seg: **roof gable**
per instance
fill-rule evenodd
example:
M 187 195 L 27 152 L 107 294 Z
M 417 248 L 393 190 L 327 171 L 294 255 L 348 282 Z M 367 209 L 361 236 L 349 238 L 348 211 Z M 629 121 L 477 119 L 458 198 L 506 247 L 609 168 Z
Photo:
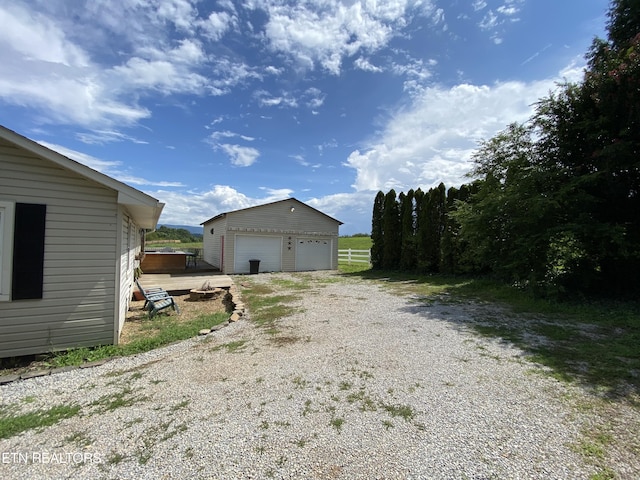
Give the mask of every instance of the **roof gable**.
M 300 201 L 293 197 L 268 203 L 245 208 L 221 213 L 201 223 L 202 226 L 214 220 L 222 218 L 226 216 L 248 211 L 248 210 L 257 209 L 285 202 L 290 202 L 292 201 L 304 206 L 305 207 L 312 210 L 325 217 L 335 222 L 339 225 L 341 225 L 344 223 L 328 215 L 323 212 Z
M 0 138 L 1 138 L 38 157 L 49 161 L 63 168 L 117 192 L 117 202 L 127 208 L 136 223 L 142 228 L 155 229 L 164 205 L 156 199 L 138 190 L 48 148 L 1 125 L 0 126 Z

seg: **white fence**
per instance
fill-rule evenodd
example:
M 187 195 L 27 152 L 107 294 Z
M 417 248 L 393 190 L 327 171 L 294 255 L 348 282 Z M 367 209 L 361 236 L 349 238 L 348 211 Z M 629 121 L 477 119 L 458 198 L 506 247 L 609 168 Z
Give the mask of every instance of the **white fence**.
M 346 262 L 350 265 L 353 263 L 364 263 L 371 264 L 371 257 L 370 250 L 341 249 L 338 249 L 338 262 Z

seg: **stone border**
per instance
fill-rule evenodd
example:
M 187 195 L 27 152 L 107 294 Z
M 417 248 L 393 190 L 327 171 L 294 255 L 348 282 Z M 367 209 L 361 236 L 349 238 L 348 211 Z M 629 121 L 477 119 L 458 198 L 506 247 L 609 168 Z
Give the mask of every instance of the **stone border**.
M 219 324 L 209 329 L 203 329 L 199 331 L 199 335 L 204 336 L 216 331 L 232 323 L 239 321 L 241 317 L 245 315 L 245 307 L 240 297 L 240 292 L 234 282 L 229 288 L 225 296 L 224 301 L 232 305 L 233 310 L 227 322 Z
M 84 369 L 99 366 L 105 364 L 114 358 L 123 358 L 121 357 L 111 357 L 92 362 L 88 362 L 78 366 L 69 366 L 38 370 L 17 374 L 0 376 L 0 385 L 8 384 L 20 380 L 24 380 L 61 373 L 78 369 Z M 198 335 L 202 336 L 210 334 L 223 328 L 232 323 L 239 321 L 245 314 L 245 306 L 240 297 L 240 292 L 234 282 L 229 288 L 225 296 L 225 301 L 232 305 L 233 310 L 228 320 L 209 329 L 203 329 L 199 331 Z

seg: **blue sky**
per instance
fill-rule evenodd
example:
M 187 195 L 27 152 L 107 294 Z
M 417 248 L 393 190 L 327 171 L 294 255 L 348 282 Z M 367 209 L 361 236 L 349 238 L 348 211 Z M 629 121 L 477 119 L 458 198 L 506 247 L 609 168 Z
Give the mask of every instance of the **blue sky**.
M 533 104 L 564 80 L 579 81 L 585 64 L 584 56 L 595 36 L 605 37 L 607 0 L 368 0 L 246 1 L 150 0 L 86 1 L 0 0 L 0 124 L 166 202 L 160 223 L 195 226 L 217 214 L 293 196 L 344 222 L 340 234 L 370 232 L 373 200 L 378 191 L 461 185 L 471 167 L 470 158 L 481 139 L 488 139 L 512 122 L 529 119 Z

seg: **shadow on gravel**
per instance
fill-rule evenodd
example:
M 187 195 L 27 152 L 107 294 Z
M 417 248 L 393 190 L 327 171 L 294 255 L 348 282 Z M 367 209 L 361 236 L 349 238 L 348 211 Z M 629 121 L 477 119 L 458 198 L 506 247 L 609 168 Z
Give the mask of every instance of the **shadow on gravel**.
M 433 319 L 437 307 L 439 320 L 471 328 L 481 335 L 516 345 L 529 355 L 531 360 L 551 368 L 554 376 L 562 381 L 579 383 L 612 400 L 625 400 L 636 408 L 640 408 L 640 304 L 628 302 L 556 303 L 532 298 L 522 291 L 481 278 L 436 276 L 418 276 L 395 272 L 366 270 L 342 275 L 380 283 L 399 295 L 407 296 L 413 303 L 406 307 L 408 311 Z M 464 306 L 467 315 L 442 315 L 442 306 Z

